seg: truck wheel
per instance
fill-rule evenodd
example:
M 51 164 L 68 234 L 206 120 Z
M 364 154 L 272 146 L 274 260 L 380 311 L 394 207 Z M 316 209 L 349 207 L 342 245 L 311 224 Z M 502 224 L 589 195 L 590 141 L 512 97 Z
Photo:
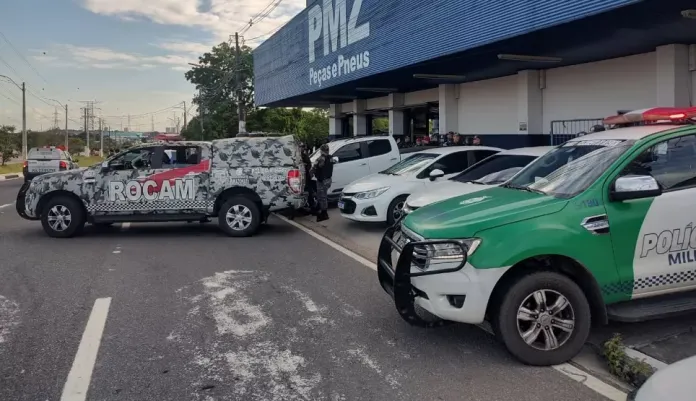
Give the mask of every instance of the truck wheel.
M 580 287 L 566 276 L 552 272 L 538 272 L 523 277 L 509 287 L 503 297 L 497 314 L 493 317 L 497 335 L 507 348 L 509 352 L 524 363 L 537 366 L 548 366 L 566 362 L 578 354 L 589 336 L 591 324 L 591 313 L 588 301 Z
M 44 230 L 48 236 L 56 238 L 70 238 L 80 233 L 84 227 L 85 223 L 85 215 L 81 204 L 76 200 L 72 198 L 64 196 L 58 196 L 49 200 L 41 212 L 41 220 Z
M 389 226 L 393 225 L 397 221 L 403 216 L 403 208 L 408 195 L 401 195 L 403 196 L 396 197 L 390 204 L 387 211 L 387 217 L 386 221 Z
M 257 231 L 261 222 L 261 212 L 257 204 L 248 198 L 243 196 L 234 196 L 226 201 L 221 208 L 218 215 L 219 226 L 228 236 L 237 237 L 246 237 L 254 235 Z

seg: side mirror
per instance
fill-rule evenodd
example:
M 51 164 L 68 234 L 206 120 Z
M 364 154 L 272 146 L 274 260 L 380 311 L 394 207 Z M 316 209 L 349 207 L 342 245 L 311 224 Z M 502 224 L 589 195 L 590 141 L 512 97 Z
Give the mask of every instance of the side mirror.
M 445 175 L 444 171 L 443 171 L 439 169 L 435 169 L 430 172 L 429 177 L 431 181 L 435 181 L 436 179 L 444 176 Z
M 652 176 L 646 175 L 630 175 L 626 176 L 620 177 L 615 181 L 612 192 L 610 194 L 610 199 L 614 201 L 622 201 L 636 199 L 640 199 L 658 196 L 662 194 L 662 189 L 657 181 Z
M 339 158 L 335 156 L 334 156 L 330 159 L 333 161 L 331 162 L 335 164 L 339 163 Z
M 101 163 L 101 171 L 104 172 L 109 170 L 109 165 L 107 161 L 105 161 Z

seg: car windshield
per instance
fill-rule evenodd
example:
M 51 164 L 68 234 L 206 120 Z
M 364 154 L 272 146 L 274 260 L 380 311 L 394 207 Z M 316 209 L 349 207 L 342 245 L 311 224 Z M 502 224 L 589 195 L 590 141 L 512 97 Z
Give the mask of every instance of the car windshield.
M 380 172 L 380 174 L 393 175 L 403 175 L 409 173 L 416 172 L 427 165 L 438 156 L 437 154 L 423 153 L 418 153 L 409 156 L 392 166 Z
M 503 186 L 510 188 L 542 193 L 559 198 L 570 198 L 584 191 L 610 167 L 613 163 L 633 145 L 634 141 L 606 140 L 586 140 L 570 142 L 554 149 L 531 164 Z
M 524 167 L 536 159 L 536 156 L 524 155 L 514 155 L 510 154 L 504 155 L 496 154 L 485 159 L 477 163 L 451 179 L 458 182 L 491 185 L 495 185 L 500 184 L 508 180 L 512 177 Z

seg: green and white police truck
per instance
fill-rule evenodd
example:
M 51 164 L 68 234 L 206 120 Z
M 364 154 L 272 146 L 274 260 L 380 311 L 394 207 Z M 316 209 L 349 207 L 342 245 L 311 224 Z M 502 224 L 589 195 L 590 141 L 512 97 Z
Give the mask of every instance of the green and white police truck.
M 416 210 L 386 232 L 379 248 L 378 274 L 381 285 L 392 297 L 401 316 L 412 325 L 427 327 L 452 322 L 478 324 L 489 321 L 497 337 L 517 359 L 532 365 L 555 365 L 569 360 L 579 352 L 588 337 L 592 323 L 604 324 L 611 320 L 632 322 L 696 310 L 696 140 L 695 109 L 655 108 L 604 119 L 612 129 L 572 139 L 537 159 L 504 185 L 438 202 Z

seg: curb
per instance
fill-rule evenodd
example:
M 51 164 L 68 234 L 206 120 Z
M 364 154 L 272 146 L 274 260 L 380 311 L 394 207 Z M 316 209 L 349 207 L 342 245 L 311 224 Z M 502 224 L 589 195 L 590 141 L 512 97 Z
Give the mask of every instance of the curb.
M 13 174 L 8 174 L 0 175 L 0 181 L 7 180 L 23 178 L 24 177 L 23 174 L 19 173 L 15 173 Z

